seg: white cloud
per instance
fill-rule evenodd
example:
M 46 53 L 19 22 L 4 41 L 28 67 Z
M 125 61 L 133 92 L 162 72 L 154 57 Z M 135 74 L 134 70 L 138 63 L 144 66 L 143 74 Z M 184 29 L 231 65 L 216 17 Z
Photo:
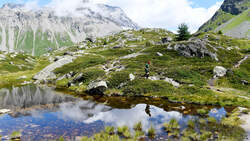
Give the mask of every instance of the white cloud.
M 192 7 L 193 3 L 189 0 L 124 0 L 120 1 L 114 0 L 106 0 L 106 4 L 108 4 L 121 7 L 133 21 L 137 22 L 140 25 L 144 27 L 157 27 L 166 28 L 172 30 L 176 30 L 177 26 L 181 23 L 187 23 L 190 27 L 191 31 L 195 31 L 204 23 L 213 16 L 216 11 L 218 10 L 222 3 L 223 2 L 218 2 L 214 5 L 209 8 L 194 8 Z
M 204 23 L 213 16 L 216 11 L 218 10 L 222 3 L 223 2 L 218 2 L 212 6 L 208 8 L 199 7 L 197 8 L 193 8 L 194 3 L 190 0 L 52 0 L 47 6 L 53 7 L 55 9 L 56 13 L 60 15 L 64 15 L 68 13 L 75 13 L 75 9 L 81 5 L 83 1 L 96 4 L 97 3 L 101 3 L 121 7 L 132 20 L 137 23 L 142 27 L 154 27 L 165 28 L 170 30 L 175 31 L 180 23 L 187 23 L 189 26 L 191 31 L 194 32 Z M 37 1 L 35 0 L 32 7 L 35 7 Z
M 36 10 L 40 8 L 39 3 L 38 5 L 39 1 L 40 0 L 30 0 L 26 2 L 24 6 L 26 9 L 31 10 Z

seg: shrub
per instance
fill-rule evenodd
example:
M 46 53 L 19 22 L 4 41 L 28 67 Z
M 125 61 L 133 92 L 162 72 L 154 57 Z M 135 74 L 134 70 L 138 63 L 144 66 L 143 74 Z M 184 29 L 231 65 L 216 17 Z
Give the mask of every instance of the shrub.
M 221 35 L 223 34 L 223 33 L 220 29 L 217 33 Z
M 111 88 L 117 88 L 119 87 L 121 83 L 125 83 L 129 81 L 129 73 L 127 72 L 121 71 L 123 72 L 116 72 L 112 73 L 110 77 L 108 79 L 108 87 Z

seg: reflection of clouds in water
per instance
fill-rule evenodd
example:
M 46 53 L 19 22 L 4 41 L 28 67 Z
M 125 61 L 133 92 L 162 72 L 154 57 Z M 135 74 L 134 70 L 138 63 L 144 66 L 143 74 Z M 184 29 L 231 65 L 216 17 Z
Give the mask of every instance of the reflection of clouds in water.
M 133 127 L 133 125 L 141 121 L 143 125 L 144 130 L 148 128 L 152 125 L 158 130 L 161 128 L 163 123 L 168 121 L 173 118 L 177 119 L 180 123 L 184 123 L 189 120 L 192 116 L 184 116 L 180 113 L 175 111 L 167 112 L 162 109 L 152 106 L 150 107 L 150 111 L 152 116 L 150 118 L 148 115 L 145 111 L 146 105 L 144 104 L 140 104 L 135 107 L 131 109 L 112 109 L 108 107 L 101 104 L 96 104 L 92 102 L 88 101 L 81 101 L 74 104 L 75 103 L 69 103 L 61 104 L 60 108 L 60 112 L 61 116 L 58 116 L 66 120 L 72 120 L 72 119 L 78 122 L 83 122 L 88 124 L 93 123 L 97 121 L 101 121 L 108 125 L 117 126 L 121 126 L 125 125 L 131 128 Z
M 96 115 L 96 114 L 104 112 L 110 110 L 111 108 L 107 106 L 101 104 L 97 104 L 93 102 L 89 101 L 79 101 L 77 102 L 73 102 L 60 104 L 59 117 L 65 120 L 73 120 L 77 122 L 83 122 L 91 117 Z

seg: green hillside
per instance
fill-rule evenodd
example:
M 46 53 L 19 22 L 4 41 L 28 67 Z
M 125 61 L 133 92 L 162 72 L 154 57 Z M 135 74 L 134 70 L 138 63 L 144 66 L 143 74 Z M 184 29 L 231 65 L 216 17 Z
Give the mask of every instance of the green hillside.
M 86 41 L 81 44 L 63 49 L 58 50 L 45 56 L 34 58 L 36 62 L 30 69 L 17 70 L 17 72 L 10 71 L 5 73 L 6 75 L 0 77 L 1 80 L 0 87 L 4 87 L 12 85 L 22 85 L 24 80 L 33 83 L 32 77 L 35 75 L 49 64 L 53 64 L 54 60 L 71 56 L 76 58 L 72 62 L 54 70 L 56 78 L 45 80 L 41 82 L 56 86 L 57 88 L 69 90 L 81 95 L 86 94 L 88 86 L 95 81 L 103 81 L 107 82 L 108 89 L 103 93 L 107 95 L 132 96 L 148 96 L 168 98 L 171 101 L 181 102 L 179 101 L 201 104 L 226 105 L 238 105 L 250 107 L 250 102 L 244 97 L 249 97 L 250 91 L 249 85 L 242 84 L 245 82 L 250 82 L 249 63 L 249 57 L 238 68 L 233 67 L 249 53 L 250 40 L 236 39 L 213 33 L 204 33 L 195 35 L 188 41 L 177 41 L 173 40 L 175 35 L 173 33 L 160 29 L 142 29 L 138 31 L 132 30 L 123 31 L 117 34 L 98 39 L 93 43 Z M 207 82 L 214 77 L 213 69 L 217 66 L 224 66 L 228 71 L 226 75 L 215 80 L 213 86 Z M 150 79 L 145 79 L 144 74 L 144 66 L 147 61 L 151 61 L 150 70 Z M 169 78 L 180 85 L 176 86 L 165 79 Z M 10 66 L 14 67 L 18 61 L 13 58 Z M 163 44 L 162 39 L 168 37 L 170 41 Z M 16 79 L 18 76 L 27 76 L 25 80 Z M 191 57 L 184 54 L 191 50 Z M 135 77 L 132 81 L 130 77 L 131 73 Z M 176 47 L 181 47 L 175 50 Z
M 238 26 L 244 22 L 249 21 L 250 14 L 249 13 L 250 2 L 247 0 L 225 0 L 220 9 L 216 12 L 214 16 L 199 28 L 199 32 L 215 31 L 217 32 L 220 30 L 224 33 L 229 36 L 241 38 L 244 37 L 248 38 L 248 35 L 246 35 L 249 30 L 236 28 Z M 233 36 L 233 33 L 226 33 L 229 32 L 234 29 L 237 30 L 245 30 L 243 31 L 238 31 L 245 35 L 240 35 L 242 36 L 237 35 Z M 246 27 L 249 26 L 249 23 L 245 23 L 246 25 L 245 24 Z
M 226 32 L 233 29 L 234 28 L 238 26 L 245 21 L 250 21 L 250 9 L 245 11 L 244 12 L 237 16 L 233 18 L 233 20 L 220 30 L 224 31 L 222 32 Z

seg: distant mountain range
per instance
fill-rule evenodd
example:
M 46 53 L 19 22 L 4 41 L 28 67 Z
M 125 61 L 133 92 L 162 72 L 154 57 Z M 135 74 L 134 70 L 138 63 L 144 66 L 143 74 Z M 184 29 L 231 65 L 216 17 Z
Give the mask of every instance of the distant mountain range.
M 66 11 L 62 14 L 57 12 L 52 8 L 48 7 L 41 8 L 37 10 L 28 10 L 24 5 L 16 4 L 5 4 L 0 10 L 0 50 L 3 51 L 13 52 L 14 51 L 23 51 L 29 53 L 33 55 L 40 55 L 45 53 L 52 49 L 56 49 L 63 46 L 69 46 L 77 43 L 83 41 L 86 37 L 91 36 L 99 37 L 118 32 L 124 29 L 136 29 L 140 27 L 125 15 L 123 10 L 119 8 L 101 4 L 91 4 L 84 2 L 75 9 L 76 10 L 70 11 Z
M 246 38 L 250 39 L 250 1 L 248 0 L 225 0 L 221 7 L 210 20 L 200 27 L 199 31 L 205 31 L 203 32 L 212 31 L 216 32 L 221 31 L 226 35 L 237 38 Z

